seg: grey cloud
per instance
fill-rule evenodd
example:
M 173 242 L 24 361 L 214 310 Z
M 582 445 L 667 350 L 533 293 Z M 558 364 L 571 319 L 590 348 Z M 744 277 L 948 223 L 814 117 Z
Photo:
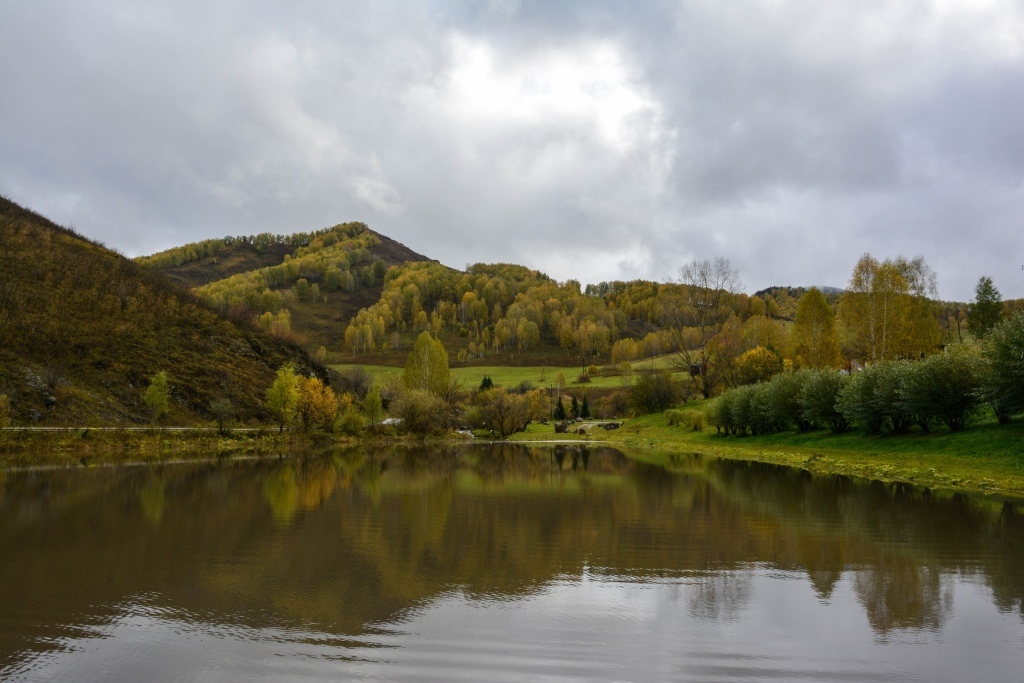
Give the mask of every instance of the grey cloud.
M 939 274 L 942 296 L 967 300 L 979 275 L 992 275 L 1006 296 L 1024 296 L 1020 226 L 1024 137 L 1019 125 L 1024 59 L 1011 38 L 1024 21 L 1012 7 L 959 14 L 955 4 L 830 3 L 810 10 L 805 3 L 648 2 L 334 3 L 61 3 L 0 1 L 0 191 L 131 255 L 225 233 L 304 230 L 357 219 L 444 262 L 515 261 L 585 281 L 671 277 L 687 259 L 729 256 L 750 290 L 773 284 L 844 284 L 860 253 L 923 255 Z

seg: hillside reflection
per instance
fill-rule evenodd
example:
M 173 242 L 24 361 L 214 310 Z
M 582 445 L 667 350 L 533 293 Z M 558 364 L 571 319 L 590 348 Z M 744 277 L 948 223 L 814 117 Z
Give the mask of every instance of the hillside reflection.
M 311 458 L 86 470 L 7 473 L 0 481 L 0 671 L 60 640 L 116 617 L 123 605 L 142 596 L 165 611 L 190 620 L 254 628 L 303 628 L 343 636 L 402 620 L 442 594 L 458 589 L 471 598 L 510 601 L 537 594 L 550 581 L 583 576 L 688 579 L 687 606 L 694 620 L 736 620 L 750 597 L 750 572 L 756 567 L 803 573 L 817 599 L 828 603 L 842 578 L 849 578 L 863 616 L 880 638 L 897 629 L 941 630 L 952 612 L 951 576 L 972 577 L 988 586 L 997 608 L 1020 615 L 1024 598 L 1024 523 L 1013 505 L 960 496 L 940 497 L 907 486 L 888 486 L 838 478 L 813 478 L 800 471 L 691 456 L 674 458 L 668 467 L 646 465 L 609 449 L 503 446 L 388 451 L 338 450 Z

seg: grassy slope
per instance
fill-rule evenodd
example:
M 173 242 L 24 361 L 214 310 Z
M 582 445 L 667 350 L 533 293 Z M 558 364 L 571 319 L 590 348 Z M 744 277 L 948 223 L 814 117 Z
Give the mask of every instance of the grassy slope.
M 211 399 L 225 397 L 232 401 L 239 419 L 267 420 L 262 396 L 278 367 L 290 360 L 306 371 L 321 372 L 300 349 L 226 320 L 170 280 L 6 200 L 0 199 L 0 338 L 0 392 L 10 395 L 16 424 L 39 418 L 42 424 L 122 424 L 144 420 L 141 397 L 151 375 L 166 370 L 172 389 L 169 423 L 192 424 L 206 419 Z
M 858 432 L 836 435 L 823 430 L 803 434 L 790 432 L 760 437 L 719 437 L 713 429 L 695 433 L 681 426 L 669 426 L 664 415 L 656 414 L 628 420 L 621 429 L 609 432 L 598 429 L 585 438 L 591 441 L 603 440 L 621 447 L 667 453 L 692 452 L 794 466 L 816 473 L 841 474 L 890 481 L 907 482 L 939 489 L 958 489 L 1024 496 L 1024 421 L 1018 420 L 1002 427 L 989 417 L 960 433 L 951 433 L 944 428 L 935 428 L 930 435 L 916 431 L 900 436 L 866 436 Z M 556 437 L 551 426 L 532 425 L 525 433 L 514 435 L 513 440 L 522 441 L 548 440 Z M 559 439 L 577 439 L 581 437 L 557 435 Z

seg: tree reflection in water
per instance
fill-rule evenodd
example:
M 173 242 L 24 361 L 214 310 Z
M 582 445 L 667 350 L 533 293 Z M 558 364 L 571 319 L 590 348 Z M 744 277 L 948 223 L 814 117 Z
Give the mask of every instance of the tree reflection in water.
M 938 496 L 906 486 L 887 486 L 837 477 L 814 478 L 796 470 L 693 456 L 672 458 L 667 467 L 650 465 L 605 448 L 580 446 L 544 448 L 502 443 L 494 446 L 377 450 L 358 447 L 294 459 L 62 471 L 0 473 L 0 604 L 11 627 L 0 633 L 0 669 L 86 622 L 102 621 L 133 596 L 151 595 L 169 611 L 207 615 L 218 622 L 255 628 L 308 626 L 341 636 L 399 620 L 455 589 L 472 599 L 518 600 L 536 594 L 553 581 L 585 575 L 678 579 L 692 619 L 715 622 L 740 620 L 751 597 L 751 577 L 755 567 L 802 573 L 817 599 L 828 604 L 846 576 L 870 626 L 880 637 L 896 629 L 942 630 L 953 611 L 951 576 L 973 576 L 987 584 L 998 609 L 1020 614 L 1024 592 L 1024 526 L 1016 505 L 960 496 Z

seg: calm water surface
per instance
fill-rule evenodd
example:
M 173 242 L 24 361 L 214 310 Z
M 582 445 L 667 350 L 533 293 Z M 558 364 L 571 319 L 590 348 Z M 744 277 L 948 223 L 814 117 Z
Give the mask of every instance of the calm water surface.
M 316 458 L 59 471 L 0 473 L 0 679 L 15 681 L 313 681 L 327 680 L 606 681 L 700 680 L 1015 681 L 1024 677 L 1024 514 L 1012 504 L 838 478 L 813 478 L 791 469 L 682 456 L 665 468 L 638 463 L 613 450 L 506 446 L 414 451 L 335 451 Z

